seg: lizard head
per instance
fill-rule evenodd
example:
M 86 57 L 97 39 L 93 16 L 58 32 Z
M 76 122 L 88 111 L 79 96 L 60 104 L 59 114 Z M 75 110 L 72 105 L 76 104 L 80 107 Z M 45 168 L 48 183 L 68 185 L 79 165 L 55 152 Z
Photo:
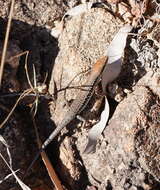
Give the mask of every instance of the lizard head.
M 92 69 L 92 73 L 96 73 L 101 74 L 101 73 L 103 70 L 106 64 L 107 64 L 108 58 L 107 56 L 103 56 L 103 57 L 97 60 L 95 64 L 94 64 Z

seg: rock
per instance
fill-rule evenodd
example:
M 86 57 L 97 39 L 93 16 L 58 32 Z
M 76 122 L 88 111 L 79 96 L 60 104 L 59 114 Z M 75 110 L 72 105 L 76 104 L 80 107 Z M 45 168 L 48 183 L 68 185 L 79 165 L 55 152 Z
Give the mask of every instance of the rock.
M 155 177 L 156 180 L 160 181 L 159 174 L 160 174 L 159 165 L 160 161 L 159 154 L 160 148 L 159 144 L 160 138 L 160 125 L 157 119 L 159 112 L 160 107 L 157 101 L 158 96 L 153 96 L 151 91 L 144 87 L 136 87 L 133 93 L 129 95 L 120 103 L 118 105 L 109 123 L 104 132 L 104 137 L 97 146 L 97 151 L 93 154 L 85 155 L 81 153 L 81 157 L 88 172 L 91 184 L 99 186 L 96 181 L 103 183 L 107 188 L 108 179 L 113 189 L 125 188 L 123 187 L 130 185 L 144 187 L 147 174 L 148 173 Z M 85 143 L 85 134 L 79 135 L 77 142 L 77 146 L 80 151 L 82 151 Z M 150 110 L 153 106 L 157 108 L 151 116 Z
M 61 17 L 63 14 L 65 9 L 67 9 L 67 6 L 61 1 L 58 2 L 45 0 L 42 1 L 34 0 L 33 1 L 23 0 L 23 2 L 17 1 L 16 3 L 15 1 L 14 12 L 14 19 L 25 22 L 32 25 L 36 24 L 36 26 L 43 26 L 54 21 L 57 18 Z M 9 6 L 10 2 L 8 1 L 0 1 L 1 10 L 0 15 L 4 18 L 8 16 Z
M 54 153 L 51 157 L 63 184 L 69 189 L 79 189 L 120 190 L 159 189 L 159 143 L 159 124 L 160 126 L 159 115 L 160 107 L 159 99 L 160 91 L 159 85 L 160 79 L 159 70 L 160 64 L 159 47 L 159 23 L 152 31 L 153 23 L 151 23 L 151 33 L 146 32 L 147 36 L 134 37 L 132 49 L 127 45 L 125 57 L 122 72 L 116 84 L 115 93 L 112 97 L 121 101 L 118 105 L 110 100 L 111 108 L 114 112 L 111 116 L 109 124 L 104 132 L 104 136 L 99 141 L 97 145 L 97 152 L 92 155 L 85 155 L 82 153 L 86 144 L 88 128 L 86 129 L 79 124 L 74 132 L 71 128 L 65 139 L 61 135 L 53 149 Z M 97 59 L 103 55 L 105 49 L 121 26 L 122 22 L 101 8 L 96 8 L 84 14 L 66 19 L 64 30 L 59 39 L 59 44 L 60 50 L 55 64 L 49 89 L 52 94 L 57 95 L 56 104 L 51 104 L 50 109 L 52 120 L 57 123 L 63 118 L 67 108 L 64 96 L 64 91 L 57 93 L 56 89 L 65 88 L 68 84 L 72 87 L 78 86 L 84 84 L 89 73 L 88 69 L 90 69 Z M 15 2 L 14 14 L 10 36 L 10 40 L 16 40 L 19 42 L 15 44 L 10 41 L 8 48 L 12 52 L 9 56 L 28 50 L 30 51 L 28 62 L 31 67 L 31 73 L 33 73 L 32 64 L 36 67 L 37 80 L 38 84 L 43 82 L 46 74 L 51 72 L 54 59 L 57 55 L 58 50 L 55 39 L 50 36 L 48 32 L 53 25 L 53 22 L 63 16 L 64 12 L 78 2 L 73 0 L 67 1 L 58 0 L 54 1 L 45 0 L 41 1 L 36 0 L 30 1 L 23 0 Z M 3 130 L 1 130 L 1 134 L 9 145 L 13 162 L 13 170 L 20 169 L 16 174 L 21 178 L 37 152 L 33 128 L 31 126 L 29 113 L 26 113 L 26 107 L 21 107 L 15 111 Z M 23 73 L 21 71 L 17 82 L 17 67 L 19 70 L 19 58 L 9 64 L 9 68 L 13 66 L 11 70 L 6 69 L 4 74 L 5 84 L 13 84 L 10 89 L 3 84 L 3 91 L 18 91 L 19 87 L 19 82 L 24 87 Z M 50 179 L 47 179 L 46 170 L 37 162 L 28 177 L 24 182 L 30 186 L 35 186 L 42 189 L 47 188 L 50 184 Z M 7 20 L 10 4 L 10 0 L 0 1 L 0 29 L 0 39 L 4 40 Z M 47 108 L 41 105 L 41 110 L 38 106 L 38 114 L 39 126 L 43 126 L 41 137 L 47 137 L 43 131 L 51 123 L 46 118 Z M 13 103 L 13 98 L 1 99 L 1 121 L 5 118 Z M 18 190 L 21 188 L 15 186 L 15 179 L 11 177 L 0 184 L 0 189 L 5 189 Z M 71 103 L 80 92 L 75 89 L 66 89 L 66 99 Z M 0 158 L 0 181 L 10 172 Z M 95 122 L 95 114 L 91 119 L 91 111 L 88 107 L 85 112 L 85 118 L 93 120 L 84 126 L 87 127 Z M 5 147 L 0 143 L 1 152 L 8 162 L 9 162 Z M 58 157 L 59 161 L 57 164 L 55 156 Z M 69 126 L 77 126 L 75 123 Z M 119 2 L 116 0 L 112 0 L 112 2 Z M 144 24 L 143 30 L 147 24 Z M 11 71 L 11 75 L 7 72 Z M 76 75 L 76 79 L 72 80 Z M 11 81 L 7 79 L 14 79 Z M 113 83 L 111 87 L 113 90 Z
M 122 25 L 122 23 L 117 17 L 116 19 L 109 13 L 103 9 L 99 8 L 94 8 L 96 9 L 92 9 L 86 13 L 73 17 L 69 20 L 66 21 L 64 30 L 59 38 L 59 44 L 60 50 L 55 62 L 55 65 L 52 74 L 49 90 L 51 94 L 56 93 L 55 88 L 59 91 L 57 95 L 56 103 L 56 107 L 54 111 L 52 111 L 52 118 L 54 121 L 56 123 L 63 119 L 65 110 L 67 110 L 66 106 L 66 100 L 70 102 L 81 92 L 76 88 L 86 83 L 87 77 L 89 73 L 88 71 L 92 66 L 99 58 L 103 56 L 106 49 L 109 44 Z M 72 89 L 67 87 L 74 87 Z M 64 89 L 61 91 L 59 90 Z
M 67 100 L 69 104 L 81 93 L 77 87 L 84 85 L 86 81 L 89 74 L 88 70 L 92 68 L 92 66 L 97 60 L 103 56 L 106 49 L 109 44 L 115 35 L 123 24 L 118 18 L 115 18 L 109 13 L 105 10 L 100 8 L 94 8 L 86 13 L 73 17 L 67 20 L 66 21 L 64 29 L 58 40 L 59 40 L 59 46 L 60 50 L 56 59 L 52 74 L 52 77 L 50 83 L 49 90 L 51 94 L 55 94 L 56 99 L 55 104 L 51 104 L 50 108 L 51 116 L 52 120 L 57 124 L 65 117 L 67 117 L 67 111 L 68 109 L 66 101 Z M 75 140 L 70 137 L 70 147 L 64 140 L 59 149 L 59 155 L 61 162 L 61 166 L 57 171 L 63 171 L 63 176 L 60 174 L 65 181 L 70 184 L 70 187 L 77 189 L 84 189 L 85 185 L 87 182 L 87 178 L 82 172 L 82 167 L 79 160 L 77 160 L 77 152 L 74 145 Z M 87 114 L 91 118 L 90 111 L 84 115 L 88 118 Z M 78 124 L 72 123 L 72 128 Z M 66 90 L 59 91 L 64 88 Z M 73 88 L 67 88 L 69 87 L 75 87 Z M 66 148 L 66 151 L 63 149 Z M 95 117 L 91 119 L 95 119 Z
M 142 188 L 147 190 L 155 187 L 159 180 L 159 158 L 157 152 L 159 152 L 159 122 L 158 116 L 159 104 L 158 102 L 159 90 L 156 85 L 159 85 L 159 76 L 158 69 L 152 77 L 151 72 L 153 73 L 159 64 L 157 61 L 156 49 L 150 47 L 150 43 L 143 50 L 143 46 L 138 46 L 139 57 L 129 48 L 127 48 L 128 57 L 124 63 L 121 75 L 118 80 L 119 88 L 124 95 L 116 109 L 111 104 L 111 109 L 115 109 L 107 127 L 104 132 L 104 136 L 98 141 L 96 154 L 83 155 L 83 151 L 87 142 L 87 130 L 83 127 L 77 133 L 76 129 L 72 137 L 70 146 L 64 141 L 60 148 L 60 155 L 61 163 L 64 168 L 60 168 L 65 172 L 65 176 L 70 175 L 70 178 L 67 178 L 71 186 L 75 188 L 81 187 L 88 182 L 99 189 L 137 189 Z M 64 30 L 59 39 L 59 44 L 60 50 L 55 63 L 50 84 L 49 90 L 51 94 L 55 93 L 56 103 L 50 106 L 52 119 L 56 124 L 63 119 L 67 111 L 66 100 L 70 103 L 76 98 L 76 95 L 80 93 L 77 89 L 68 89 L 63 92 L 58 90 L 63 89 L 69 86 L 79 86 L 85 83 L 88 73 L 78 74 L 88 70 L 103 53 L 121 24 L 117 26 L 120 21 L 114 21 L 113 17 L 108 13 L 101 9 L 93 9 L 89 12 L 72 18 L 66 21 Z M 82 162 L 87 172 L 87 176 L 84 180 L 81 176 L 82 169 L 78 164 Z M 137 69 L 134 68 L 133 64 L 138 64 Z M 64 147 L 67 147 L 64 156 L 63 152 Z M 141 58 L 142 62 L 138 62 L 136 59 Z M 153 154 L 149 159 L 148 156 L 149 153 Z M 136 43 L 143 43 L 138 39 Z M 114 28 L 108 28 L 107 25 L 109 25 Z M 144 45 L 148 43 L 144 39 Z M 148 53 L 145 58 L 146 50 Z M 147 145 L 144 144 L 147 139 Z M 149 48 L 152 51 L 148 52 Z M 77 154 L 79 159 L 77 161 Z M 90 112 L 86 113 L 90 115 Z

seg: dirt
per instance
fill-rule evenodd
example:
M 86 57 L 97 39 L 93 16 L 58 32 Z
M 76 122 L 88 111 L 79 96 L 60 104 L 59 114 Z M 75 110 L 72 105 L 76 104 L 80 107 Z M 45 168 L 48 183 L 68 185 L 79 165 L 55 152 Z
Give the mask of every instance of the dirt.
M 106 128 L 98 141 L 95 153 L 86 155 L 83 151 L 86 144 L 88 131 L 98 119 L 104 105 L 103 97 L 99 96 L 100 88 L 96 89 L 96 92 L 89 104 L 82 114 L 87 121 L 84 126 L 79 120 L 74 120 L 54 141 L 46 150 L 60 179 L 66 190 L 78 189 L 89 190 L 95 189 L 102 190 L 156 190 L 160 188 L 160 117 L 159 113 L 160 109 L 160 52 L 160 42 L 159 37 L 160 25 L 146 18 L 142 26 L 137 29 L 133 30 L 127 41 L 121 73 L 117 80 L 108 86 L 107 93 L 111 111 L 110 119 Z M 49 100 L 44 97 L 39 98 L 36 117 L 36 121 L 42 141 L 46 139 L 57 123 L 62 120 L 69 106 L 80 91 L 76 89 L 68 89 L 57 94 L 58 89 L 64 88 L 69 85 L 78 86 L 82 85 L 86 82 L 89 70 L 97 59 L 102 56 L 114 36 L 123 24 L 122 18 L 112 14 L 102 7 L 94 8 L 87 12 L 80 15 L 66 17 L 63 30 L 58 39 L 54 38 L 50 33 L 55 21 L 59 21 L 67 10 L 81 2 L 72 0 L 68 1 L 56 0 L 52 1 L 46 0 L 40 1 L 38 0 L 30 1 L 23 0 L 15 2 L 15 7 L 7 53 L 7 57 L 4 69 L 0 98 L 1 122 L 4 120 L 17 100 L 17 93 L 31 88 L 27 80 L 25 64 L 26 53 L 21 56 L 20 54 L 27 51 L 29 55 L 27 59 L 27 68 L 32 85 L 42 86 L 44 82 L 46 86 L 45 90 L 54 96 Z M 20 101 L 17 107 L 10 118 L 0 131 L 9 146 L 11 154 L 14 171 L 18 170 L 17 175 L 22 179 L 37 150 L 36 138 L 30 111 L 35 101 L 35 97 L 27 97 Z M 38 159 L 34 166 L 23 181 L 30 187 L 35 190 L 40 189 L 55 189 L 42 162 Z M 0 157 L 0 182 L 0 189 L 5 190 L 19 190 L 20 188 L 13 177 L 10 177 L 4 181 L 5 176 L 11 173 Z M 0 37 L 1 43 L 0 47 L 1 55 L 2 51 L 2 45 L 4 40 L 10 5 L 10 1 L 4 1 L 0 0 Z M 152 14 L 157 14 L 160 6 L 158 1 L 153 1 Z M 5 145 L 0 144 L 1 154 L 9 161 Z M 70 84 L 70 82 L 78 73 L 83 73 L 77 77 Z M 116 9 L 116 4 L 111 4 L 112 9 Z M 36 75 L 34 77 L 33 67 L 35 67 Z M 33 83 L 36 79 L 37 84 Z

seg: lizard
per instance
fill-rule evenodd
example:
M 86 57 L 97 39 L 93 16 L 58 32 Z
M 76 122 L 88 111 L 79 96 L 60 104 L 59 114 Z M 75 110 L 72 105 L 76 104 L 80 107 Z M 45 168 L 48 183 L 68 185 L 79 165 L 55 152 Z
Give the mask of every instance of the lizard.
M 99 59 L 96 62 L 93 66 L 91 70 L 90 74 L 84 87 L 83 91 L 81 91 L 80 95 L 77 95 L 77 96 L 69 108 L 69 109 L 66 116 L 60 123 L 56 128 L 45 141 L 42 145 L 37 154 L 28 168 L 25 174 L 25 176 L 38 158 L 40 154 L 51 142 L 59 133 L 59 132 L 81 113 L 87 105 L 89 101 L 94 93 L 94 88 L 98 83 L 100 81 L 101 75 L 107 63 L 108 59 L 108 57 L 106 56 L 104 56 Z

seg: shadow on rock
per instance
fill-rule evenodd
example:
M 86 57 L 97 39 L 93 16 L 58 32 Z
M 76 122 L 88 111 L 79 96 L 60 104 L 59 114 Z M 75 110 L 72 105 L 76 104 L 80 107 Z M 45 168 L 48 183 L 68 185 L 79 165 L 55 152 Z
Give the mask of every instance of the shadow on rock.
M 34 87 L 34 79 L 33 64 L 36 72 L 36 81 L 40 86 L 44 81 L 48 87 L 51 76 L 51 72 L 54 66 L 54 62 L 56 57 L 58 53 L 58 44 L 57 40 L 52 37 L 49 32 L 46 28 L 42 27 L 33 26 L 18 20 L 12 20 L 12 25 L 10 33 L 9 44 L 11 40 L 12 44 L 16 44 L 16 46 L 23 52 L 28 51 L 29 53 L 27 60 L 27 65 L 29 77 Z M 20 168 L 21 177 L 22 177 L 32 160 L 35 153 L 39 151 L 36 146 L 36 139 L 34 129 L 32 125 L 32 119 L 30 113 L 30 107 L 28 102 L 32 104 L 36 100 L 33 97 L 32 101 L 26 101 L 20 102 L 16 109 L 13 113 L 11 119 L 10 118 L 2 131 L 1 129 L 1 135 L 4 137 L 11 148 L 10 148 L 13 153 L 12 157 L 15 168 L 15 170 Z M 50 120 L 48 104 L 48 101 L 37 101 L 39 102 L 37 115 L 36 115 L 39 121 L 37 122 L 38 128 L 44 128 L 40 130 L 40 136 L 41 138 L 42 133 L 45 140 L 48 136 L 48 129 L 45 125 L 55 125 Z M 48 185 L 50 185 L 50 179 L 46 176 L 45 180 L 42 176 L 46 175 L 46 170 L 40 166 L 38 161 L 30 173 L 30 178 L 26 179 L 26 183 L 32 186 L 38 186 L 38 180 L 42 181 Z M 18 80 L 21 87 L 21 91 L 28 89 L 30 87 L 27 80 L 25 66 L 26 62 L 26 55 L 24 55 L 19 57 L 18 64 L 16 75 Z M 10 110 L 17 100 L 17 96 L 11 96 L 0 99 L 1 105 L 1 109 L 5 108 L 10 111 Z M 7 23 L 7 20 L 0 18 L 0 40 L 4 41 Z M 9 178 L 6 182 L 1 184 L 1 189 L 9 189 L 10 187 L 14 187 L 15 178 Z M 0 164 L 1 176 L 2 180 L 10 171 L 5 169 L 4 165 Z M 3 93 L 12 93 L 7 85 L 7 87 L 1 89 L 7 89 Z M 2 110 L 7 116 L 8 111 Z M 11 135 L 12 141 L 8 139 Z M 4 81 L 3 83 L 4 87 L 6 85 Z M 47 132 L 43 133 L 41 132 L 46 130 Z M 6 154 L 6 150 L 4 149 L 4 154 Z M 37 178 L 34 180 L 33 175 Z M 14 91 L 19 94 L 19 91 Z M 13 57 L 15 55 L 9 54 Z M 29 131 L 27 134 L 27 129 Z M 24 152 L 26 154 L 24 157 Z M 15 147 L 14 149 L 11 147 Z M 20 145 L 16 144 L 19 143 Z M 17 152 L 18 154 L 14 153 Z

